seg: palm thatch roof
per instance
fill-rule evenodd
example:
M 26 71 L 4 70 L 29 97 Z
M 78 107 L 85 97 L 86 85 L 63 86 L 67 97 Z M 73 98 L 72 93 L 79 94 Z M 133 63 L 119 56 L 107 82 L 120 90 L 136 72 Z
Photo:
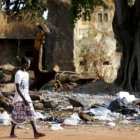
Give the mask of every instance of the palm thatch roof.
M 40 32 L 35 25 L 21 23 L 19 22 L 12 22 L 8 23 L 7 20 L 6 16 L 5 18 L 3 14 L 4 13 L 0 13 L 0 22 L 1 20 L 0 25 L 0 39 L 35 39 L 37 35 L 38 32 Z

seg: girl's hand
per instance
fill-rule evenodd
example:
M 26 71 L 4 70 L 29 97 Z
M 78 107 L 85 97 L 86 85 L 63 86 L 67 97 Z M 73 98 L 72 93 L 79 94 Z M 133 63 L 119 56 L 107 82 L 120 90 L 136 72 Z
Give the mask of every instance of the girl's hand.
M 24 102 L 26 106 L 29 106 L 29 104 L 27 100 L 24 101 Z

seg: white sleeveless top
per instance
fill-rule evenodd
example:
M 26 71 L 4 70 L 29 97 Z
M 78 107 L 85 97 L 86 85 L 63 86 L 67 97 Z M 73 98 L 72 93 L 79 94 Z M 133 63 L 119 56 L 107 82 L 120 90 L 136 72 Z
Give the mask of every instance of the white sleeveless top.
M 18 70 L 15 75 L 15 84 L 18 83 L 19 83 L 19 87 L 21 92 L 24 97 L 28 102 L 32 102 L 30 97 L 29 94 L 29 74 L 25 71 Z M 13 101 L 13 104 L 20 101 L 23 101 L 23 99 L 22 99 L 17 91 L 17 88 L 15 94 Z

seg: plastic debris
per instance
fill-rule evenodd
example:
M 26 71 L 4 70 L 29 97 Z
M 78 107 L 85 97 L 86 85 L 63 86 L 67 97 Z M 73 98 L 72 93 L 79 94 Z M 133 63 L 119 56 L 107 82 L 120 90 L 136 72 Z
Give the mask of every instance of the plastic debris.
M 65 119 L 59 119 L 58 118 L 57 123 L 63 123 Z
M 111 102 L 112 101 L 106 101 L 105 100 L 104 105 L 108 108 Z
M 0 119 L 0 124 L 3 124 L 4 120 L 2 119 Z
M 22 125 L 18 125 L 19 130 L 20 129 L 24 129 L 24 126 Z
M 114 127 L 116 124 L 114 122 L 110 122 L 109 121 L 108 126 Z
M 57 130 L 62 130 L 63 128 L 59 125 L 61 124 L 51 124 L 53 125 L 49 128 L 54 131 Z
M 121 92 L 117 93 L 117 97 L 115 98 L 122 100 L 123 101 L 125 105 L 130 104 L 137 99 L 135 97 L 134 95 L 130 95 L 129 92 L 119 91 Z
M 90 109 L 90 113 L 91 112 L 96 116 L 101 116 L 106 115 L 110 113 L 111 113 L 111 111 L 104 107 L 100 107 L 96 108 Z
M 130 95 L 126 97 L 125 97 L 122 99 L 125 105 L 131 104 L 132 102 L 136 100 L 135 96 L 134 95 Z
M 71 118 L 68 118 L 64 120 L 63 124 L 66 125 L 70 125 L 74 126 L 78 125 L 79 121 L 75 119 Z
M 11 123 L 11 119 L 10 114 L 9 114 L 5 111 L 1 114 L 0 115 L 0 119 L 3 120 L 2 126 L 3 125 L 10 125 Z
M 127 120 L 122 120 L 118 123 L 123 124 L 129 124 L 131 122 Z
M 119 91 L 121 92 L 117 93 L 117 97 L 116 98 L 121 100 L 125 97 L 129 96 L 129 92 Z
M 68 125 L 70 125 L 74 126 L 78 125 L 80 120 L 81 120 L 78 115 L 78 113 L 75 113 L 71 115 L 70 118 L 65 119 L 63 123 L 63 124 Z
M 35 112 L 35 119 L 46 119 L 46 116 L 45 116 L 39 112 Z
M 99 108 L 90 109 L 90 113 L 91 112 L 95 115 L 94 118 L 95 119 L 97 119 L 103 121 L 113 121 L 117 119 L 118 118 L 120 118 L 121 114 L 120 113 L 112 112 L 106 108 L 104 107 L 97 107 Z

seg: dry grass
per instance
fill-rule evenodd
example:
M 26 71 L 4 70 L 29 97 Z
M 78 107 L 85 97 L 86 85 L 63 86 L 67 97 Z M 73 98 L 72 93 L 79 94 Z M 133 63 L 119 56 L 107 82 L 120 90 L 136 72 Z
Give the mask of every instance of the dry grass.
M 0 32 L 1 30 L 0 34 L 0 38 L 10 38 L 14 39 L 12 38 L 28 39 L 34 39 L 36 36 L 36 31 L 34 26 L 30 24 L 26 24 L 18 22 L 12 22 L 8 23 L 7 21 L 7 17 L 2 14 L 4 13 L 0 12 Z

